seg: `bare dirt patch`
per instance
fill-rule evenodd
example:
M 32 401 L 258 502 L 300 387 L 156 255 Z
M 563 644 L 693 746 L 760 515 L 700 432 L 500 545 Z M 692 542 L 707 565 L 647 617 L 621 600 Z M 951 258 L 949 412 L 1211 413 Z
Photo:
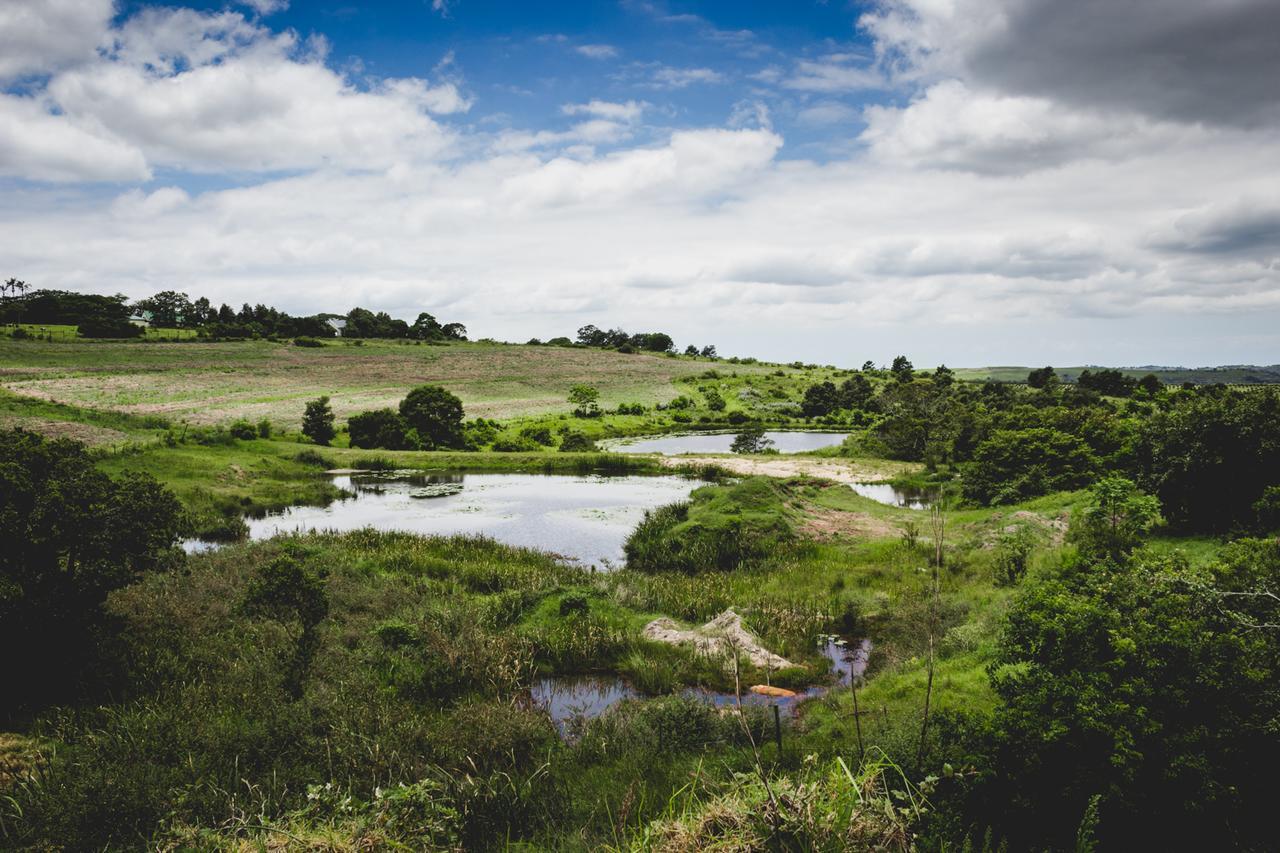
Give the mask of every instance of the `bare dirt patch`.
M 795 456 L 685 456 L 661 457 L 661 464 L 670 467 L 714 465 L 744 476 L 760 475 L 786 479 L 803 476 L 829 480 L 845 484 L 883 481 L 913 471 L 917 466 L 912 463 L 883 460 L 858 460 Z
M 841 539 L 872 539 L 895 538 L 901 535 L 902 527 L 890 520 L 873 516 L 866 513 L 810 508 L 806 517 L 799 527 L 800 533 L 804 536 L 821 541 L 831 541 Z
M 108 428 L 73 422 L 52 420 L 30 417 L 0 417 L 0 429 L 9 429 L 17 427 L 51 438 L 69 438 L 91 446 L 100 446 L 120 444 L 131 440 L 131 436 L 126 433 Z

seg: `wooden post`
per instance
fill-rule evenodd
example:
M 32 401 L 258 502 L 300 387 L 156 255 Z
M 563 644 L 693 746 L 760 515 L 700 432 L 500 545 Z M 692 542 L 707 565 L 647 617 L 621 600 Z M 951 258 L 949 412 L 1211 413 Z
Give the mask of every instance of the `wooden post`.
M 775 722 L 775 738 L 780 758 L 782 750 L 782 739 L 780 719 L 780 709 L 779 705 L 775 703 L 773 707 Z

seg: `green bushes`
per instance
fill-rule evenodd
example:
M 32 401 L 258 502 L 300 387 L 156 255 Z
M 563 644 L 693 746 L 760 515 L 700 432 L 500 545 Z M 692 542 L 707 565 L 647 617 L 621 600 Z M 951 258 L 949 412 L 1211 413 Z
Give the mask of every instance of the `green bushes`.
M 965 498 L 984 505 L 1011 503 L 1055 492 L 1077 489 L 1089 483 L 1098 464 L 1084 441 L 1074 435 L 1047 428 L 1034 428 L 1019 431 L 999 430 L 976 447 L 973 462 L 963 466 L 962 491 Z
M 707 486 L 694 491 L 690 503 L 677 503 L 648 512 L 624 545 L 628 567 L 647 572 L 672 571 L 694 573 L 710 569 L 730 570 L 767 555 L 792 539 L 793 534 L 781 486 L 764 477 L 754 477 L 726 486 Z
M 401 450 L 413 446 L 408 425 L 398 411 L 388 408 L 359 413 L 351 416 L 348 421 L 348 430 L 350 445 L 357 448 Z
M 598 448 L 595 442 L 581 432 L 571 431 L 564 434 L 561 440 L 559 450 L 562 452 L 597 452 Z

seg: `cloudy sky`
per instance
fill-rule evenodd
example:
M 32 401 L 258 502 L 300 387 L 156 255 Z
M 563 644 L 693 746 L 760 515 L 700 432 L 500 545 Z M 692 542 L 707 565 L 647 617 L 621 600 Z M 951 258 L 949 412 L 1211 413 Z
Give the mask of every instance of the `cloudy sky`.
M 1280 4 L 1273 0 L 760 0 L 753 2 L 470 0 L 258 0 L 157 5 L 121 0 L 4 0 L 0 5 L 0 274 L 48 287 L 142 296 L 172 288 L 230 303 L 265 302 L 299 314 L 367 306 L 411 319 L 422 309 L 467 324 L 473 335 L 515 340 L 571 333 L 583 323 L 669 331 L 682 344 L 715 342 L 723 353 L 856 365 L 906 352 L 919 365 L 1276 363 L 1280 357 Z

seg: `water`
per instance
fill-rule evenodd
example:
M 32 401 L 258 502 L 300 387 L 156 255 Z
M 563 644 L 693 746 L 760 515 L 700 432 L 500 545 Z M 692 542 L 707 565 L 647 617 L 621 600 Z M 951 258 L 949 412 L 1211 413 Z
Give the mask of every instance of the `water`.
M 887 505 L 916 510 L 927 509 L 937 497 L 936 491 L 932 490 L 908 489 L 902 489 L 886 483 L 850 483 L 850 488 L 858 494 Z
M 720 453 L 729 453 L 736 433 L 688 433 L 630 439 L 621 439 L 604 443 L 607 449 L 614 452 L 633 453 L 657 453 L 666 455 Z M 773 448 L 783 453 L 797 453 L 838 445 L 845 439 L 847 433 L 788 431 L 765 432 L 766 437 L 773 441 Z
M 348 475 L 334 477 L 334 485 L 354 495 L 326 506 L 295 506 L 277 514 L 245 519 L 251 539 L 263 539 L 284 533 L 315 531 L 349 531 L 367 527 L 429 535 L 482 534 L 509 545 L 545 550 L 581 564 L 604 568 L 624 562 L 623 542 L 641 520 L 645 510 L 684 500 L 698 483 L 678 477 L 459 473 L 401 474 L 392 476 Z M 188 551 L 206 547 L 205 543 L 188 543 Z
M 622 700 L 645 698 L 642 694 L 621 678 L 597 676 L 546 677 L 535 682 L 530 691 L 532 701 L 546 710 L 559 731 L 563 734 L 575 718 L 594 719 Z M 849 688 L 855 678 L 861 679 L 869 662 L 872 645 L 870 640 L 864 639 L 850 642 L 833 636 L 823 639 L 822 651 L 836 677 L 835 684 L 812 687 L 798 692 L 795 697 L 769 697 L 744 690 L 741 701 L 744 706 L 767 706 L 777 704 L 785 714 L 792 714 L 802 701 L 817 698 L 842 688 Z M 738 700 L 734 693 L 692 688 L 683 691 L 681 695 L 699 699 L 718 707 L 736 707 Z

